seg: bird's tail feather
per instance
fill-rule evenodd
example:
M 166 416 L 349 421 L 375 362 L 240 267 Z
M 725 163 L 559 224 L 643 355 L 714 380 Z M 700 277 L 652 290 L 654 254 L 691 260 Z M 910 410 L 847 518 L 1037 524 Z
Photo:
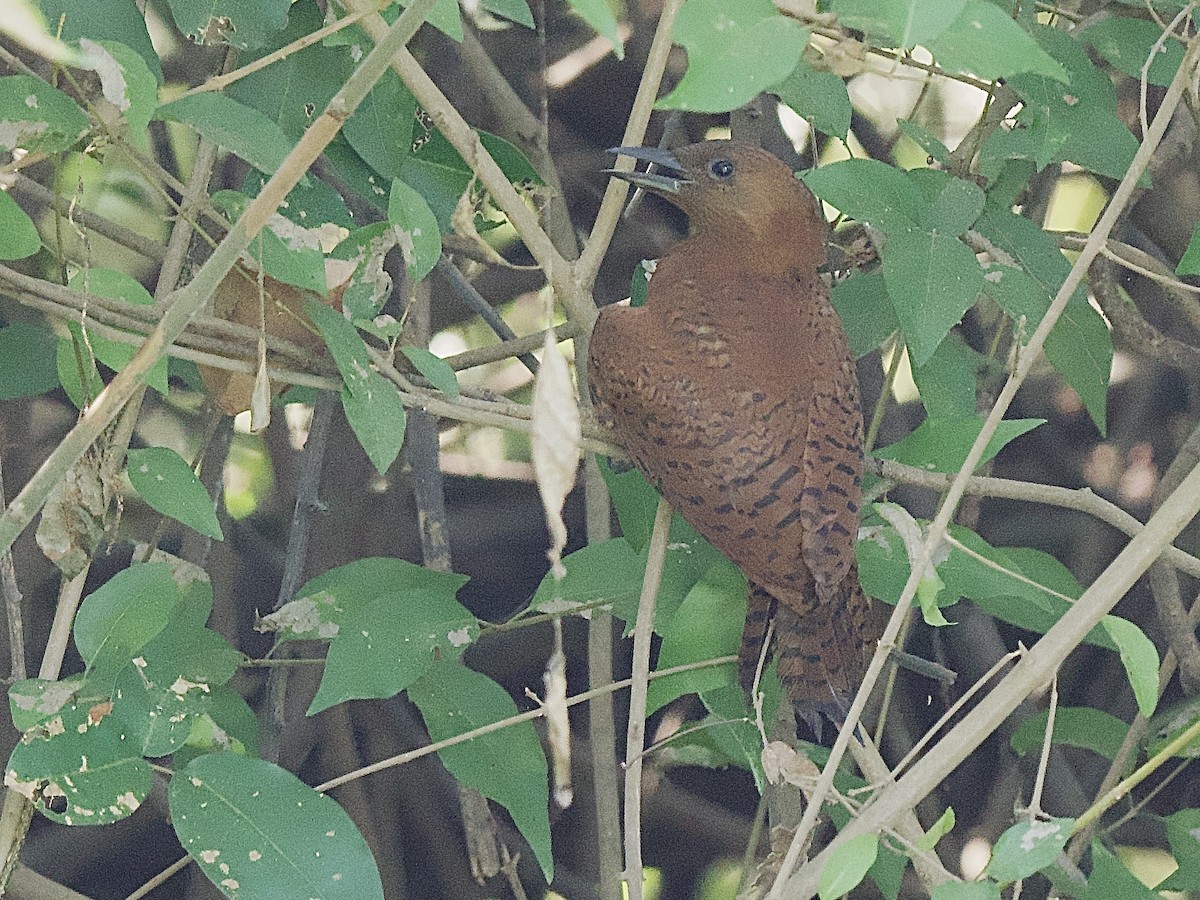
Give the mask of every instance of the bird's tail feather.
M 820 740 L 822 716 L 840 726 L 844 720 L 875 646 L 867 622 L 868 601 L 855 576 L 845 580 L 838 597 L 815 603 L 801 614 L 756 585 L 751 587 L 739 656 L 739 678 L 745 690 L 750 690 L 770 620 L 774 620 L 773 650 L 778 659 L 778 672 L 786 696 L 791 700 L 798 720 L 806 722 Z

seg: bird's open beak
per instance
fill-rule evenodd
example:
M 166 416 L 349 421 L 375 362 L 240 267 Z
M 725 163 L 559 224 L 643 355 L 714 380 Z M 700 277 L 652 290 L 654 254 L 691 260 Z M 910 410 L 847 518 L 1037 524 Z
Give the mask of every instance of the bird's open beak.
M 604 172 L 642 188 L 666 194 L 677 194 L 681 187 L 692 180 L 684 168 L 672 154 L 665 150 L 652 147 L 619 147 L 610 149 L 609 153 L 631 157 L 636 160 L 643 160 L 662 170 L 642 172 L 608 169 Z

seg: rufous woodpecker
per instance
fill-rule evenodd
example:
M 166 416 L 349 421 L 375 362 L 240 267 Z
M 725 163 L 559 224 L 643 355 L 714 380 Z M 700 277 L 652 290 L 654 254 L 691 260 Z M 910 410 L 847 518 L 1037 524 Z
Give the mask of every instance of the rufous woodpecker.
M 821 714 L 841 722 L 880 636 L 859 581 L 855 551 L 860 515 L 863 425 L 854 365 L 845 332 L 818 269 L 826 260 L 828 228 L 819 202 L 780 160 L 756 146 L 732 141 L 705 141 L 669 153 L 651 148 L 619 148 L 613 152 L 657 164 L 656 173 L 616 172 L 612 174 L 667 199 L 689 216 L 689 235 L 658 260 L 644 307 L 608 306 L 601 310 L 590 342 L 589 379 L 599 416 L 648 479 L 697 531 L 742 569 L 751 585 L 739 657 L 739 681 L 750 689 L 771 620 L 780 679 L 796 710 L 819 734 Z

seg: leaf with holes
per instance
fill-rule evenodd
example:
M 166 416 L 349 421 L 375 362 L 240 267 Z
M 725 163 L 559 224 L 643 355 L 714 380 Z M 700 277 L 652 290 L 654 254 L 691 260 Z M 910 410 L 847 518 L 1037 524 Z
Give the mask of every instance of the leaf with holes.
M 320 686 L 307 712 L 311 716 L 347 699 L 389 698 L 407 688 L 440 659 L 458 657 L 479 635 L 477 619 L 453 598 L 434 591 L 412 591 L 381 595 L 344 621 L 330 644 Z
M 82 137 L 88 126 L 87 116 L 69 96 L 38 78 L 28 75 L 0 76 L 0 150 L 11 151 L 19 148 L 31 152 L 52 153 L 69 149 Z
M 247 900 L 287 897 L 317 898 L 321 900 L 383 900 L 382 883 L 369 847 L 345 811 L 331 797 L 318 793 L 281 767 L 229 751 L 197 757 L 172 778 L 168 795 L 173 824 L 183 847 L 206 875 L 227 897 Z
M 1021 822 L 1009 828 L 1002 834 L 993 847 L 992 856 L 985 870 L 987 874 L 1001 882 L 1012 882 L 1028 877 L 1054 861 L 1062 850 L 1071 833 L 1074 822 L 1072 818 L 1049 818 L 1051 819 Z
M 5 785 L 36 803 L 38 809 L 49 818 L 66 825 L 101 825 L 122 819 L 135 812 L 149 792 L 153 776 L 150 767 L 141 757 L 137 742 L 130 739 L 124 722 L 112 713 L 112 703 L 87 702 L 69 705 L 24 736 L 14 749 L 6 767 Z

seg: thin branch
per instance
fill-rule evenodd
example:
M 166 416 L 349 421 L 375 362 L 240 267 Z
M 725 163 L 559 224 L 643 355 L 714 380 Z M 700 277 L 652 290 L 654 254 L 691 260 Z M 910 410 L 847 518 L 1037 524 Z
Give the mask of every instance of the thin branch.
M 1089 488 L 1076 489 L 984 476 L 971 476 L 965 484 L 965 492 L 974 495 L 1046 504 L 1082 512 L 1092 516 L 1133 537 L 1144 527 L 1142 523 L 1126 511 L 1092 492 Z M 875 472 L 890 481 L 928 488 L 939 492 L 946 491 L 952 480 L 952 476 L 934 472 L 888 460 L 867 460 Z M 1184 573 L 1200 579 L 1200 559 L 1172 545 L 1164 551 L 1163 558 Z
M 622 140 L 622 146 L 640 145 L 644 139 L 647 124 L 652 110 L 671 49 L 674 21 L 684 0 L 667 0 L 664 5 L 645 65 L 642 77 Z M 615 232 L 628 191 L 629 183 L 617 178 L 610 178 L 590 235 L 576 267 L 578 282 L 589 290 L 593 285 L 601 263 Z M 613 167 L 620 171 L 631 171 L 634 165 L 633 158 L 620 156 Z
M 17 583 L 11 548 L 0 555 L 0 594 L 3 598 L 10 649 L 10 677 L 14 682 L 27 678 L 27 667 L 24 642 L 23 613 L 22 609 L 23 599 Z M 4 502 L 5 493 L 2 473 L 0 473 L 0 503 Z
M 368 12 L 364 12 L 347 15 L 304 35 L 287 45 L 271 52 L 235 70 L 218 75 L 184 92 L 180 97 L 187 97 L 198 93 L 220 91 L 232 84 L 252 74 L 322 41 L 326 38 L 359 21 Z
M 313 515 L 324 508 L 319 498 L 319 488 L 334 411 L 339 402 L 335 391 L 321 391 L 315 399 L 306 442 L 302 452 L 300 470 L 297 481 L 297 493 L 280 586 L 274 609 L 278 610 L 293 599 L 301 583 L 305 565 Z M 263 727 L 260 739 L 262 759 L 278 761 L 286 716 L 286 699 L 289 667 L 270 668 L 265 691 L 266 697 L 262 718 Z M 285 645 L 278 649 L 281 654 L 289 651 Z
M 475 288 L 462 272 L 450 260 L 443 253 L 434 267 L 475 313 L 479 315 L 507 345 L 519 338 L 494 308 Z M 530 351 L 514 355 L 536 376 L 539 364 Z
M 323 793 L 355 779 L 394 767 L 403 765 L 448 747 L 457 745 L 517 724 L 534 720 L 545 716 L 545 708 L 539 705 L 525 712 L 395 756 L 345 774 L 318 785 L 315 789 Z M 725 656 L 667 668 L 649 674 L 650 680 L 690 671 L 726 665 L 736 662 L 736 656 Z M 567 706 L 571 707 L 632 686 L 635 680 L 631 678 L 612 682 L 599 689 L 590 689 L 567 699 Z
M 1175 652 L 1185 693 L 1192 694 L 1200 687 L 1200 646 L 1181 597 L 1178 576 L 1165 560 L 1159 560 L 1150 569 L 1150 582 L 1156 608 L 1168 645 Z M 1183 476 L 1200 462 L 1200 426 L 1197 426 L 1185 441 L 1154 491 L 1152 506 L 1156 508 L 1165 496 L 1176 489 Z
M 1093 826 L 1100 816 L 1128 794 L 1139 784 L 1186 748 L 1193 744 L 1200 736 L 1200 721 L 1194 723 L 1165 745 L 1145 763 L 1103 795 L 1090 807 L 1076 819 L 1072 833 L 1079 833 Z
M 316 791 L 324 793 L 350 782 L 392 768 L 404 765 L 442 750 L 521 723 L 533 721 L 545 715 L 545 708 L 539 705 L 530 710 L 394 756 L 344 774 L 314 787 Z M 686 672 L 732 664 L 736 662 L 736 656 L 725 656 L 667 668 L 649 673 L 650 680 L 667 677 Z M 566 706 L 572 707 L 632 686 L 634 680 L 630 678 L 610 683 L 601 688 L 588 690 L 569 698 Z M 169 877 L 186 867 L 191 861 L 191 857 L 183 857 L 130 895 L 126 900 L 137 900 L 146 896 Z
M 457 371 L 476 367 L 527 354 L 545 346 L 546 331 L 539 332 L 505 341 L 499 344 L 472 349 L 445 358 L 446 363 Z M 577 329 L 570 323 L 565 323 L 552 329 L 558 341 L 568 340 L 575 336 Z
M 624 878 L 630 900 L 642 900 L 641 803 L 642 757 L 644 747 L 646 703 L 655 607 L 669 536 L 672 513 L 670 503 L 660 497 L 648 549 L 648 556 L 635 626 L 628 725 L 627 729 L 624 794 L 624 826 L 625 860 Z

